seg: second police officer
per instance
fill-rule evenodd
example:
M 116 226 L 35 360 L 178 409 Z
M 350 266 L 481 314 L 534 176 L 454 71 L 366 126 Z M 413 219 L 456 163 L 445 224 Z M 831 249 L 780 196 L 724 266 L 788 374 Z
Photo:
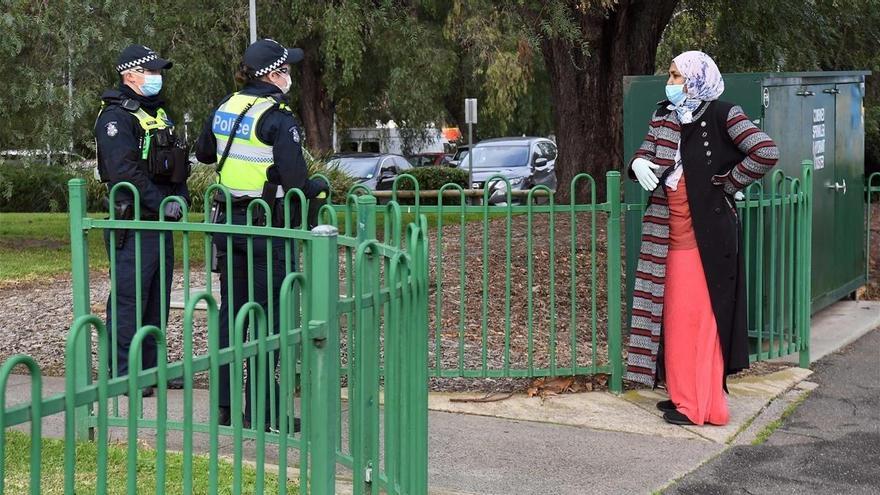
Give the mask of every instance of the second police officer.
M 109 189 L 121 182 L 129 182 L 139 191 L 140 220 L 158 220 L 160 208 L 167 219 L 178 220 L 181 216 L 181 208 L 177 202 L 162 203 L 167 196 L 180 196 L 188 201 L 189 195 L 186 183 L 189 171 L 185 145 L 176 139 L 172 122 L 163 108 L 162 87 L 162 71 L 172 67 L 172 62 L 161 58 L 156 52 L 142 45 L 130 45 L 122 51 L 115 67 L 119 77 L 119 86 L 102 93 L 102 108 L 94 126 L 100 179 Z M 115 250 L 115 265 L 110 268 L 115 280 L 115 290 L 108 296 L 106 325 L 112 339 L 114 326 L 116 335 L 110 349 L 117 357 L 115 375 L 122 376 L 129 372 L 128 358 L 130 345 L 139 325 L 153 325 L 159 327 L 163 318 L 167 320 L 174 261 L 173 244 L 170 232 L 140 231 L 140 258 L 141 298 L 137 300 L 136 245 L 134 232 L 117 229 L 113 245 L 109 231 L 104 231 L 108 255 Z M 114 199 L 115 219 L 130 220 L 134 218 L 134 198 L 128 189 L 120 187 Z M 157 366 L 156 340 L 151 336 L 144 339 L 142 351 L 142 367 L 146 369 Z M 164 268 L 165 280 L 160 278 L 159 236 L 165 236 Z M 145 389 L 142 394 L 150 395 L 153 389 Z M 159 297 L 164 286 L 164 300 Z
M 308 199 L 324 197 L 327 190 L 325 183 L 308 179 L 307 165 L 303 156 L 301 130 L 285 98 L 291 86 L 291 67 L 303 59 L 303 51 L 298 48 L 286 48 L 274 40 L 265 39 L 254 42 L 246 49 L 242 63 L 236 74 L 236 81 L 245 87 L 226 97 L 209 117 L 196 144 L 196 157 L 202 163 L 217 163 L 218 182 L 227 187 L 233 198 L 231 223 L 246 224 L 248 205 L 255 199 L 264 199 L 271 208 L 274 226 L 280 226 L 283 197 L 289 189 L 300 188 Z M 214 235 L 221 286 L 220 331 L 220 348 L 229 347 L 234 322 L 229 319 L 230 304 L 233 317 L 249 299 L 247 241 L 246 236 L 232 236 L 232 252 L 227 252 L 227 238 L 221 235 Z M 268 329 L 270 333 L 277 333 L 280 284 L 286 276 L 283 241 L 275 238 L 270 261 L 266 255 L 266 241 L 254 238 L 252 275 L 254 299 L 267 311 L 269 290 L 273 295 L 273 328 Z M 231 424 L 231 394 L 229 366 L 225 364 L 220 371 L 219 424 Z M 255 404 L 251 404 L 250 376 L 257 371 L 249 369 L 245 391 L 244 426 L 250 427 Z M 275 416 L 278 412 L 278 382 L 270 378 L 266 388 L 267 395 L 271 386 L 276 387 Z M 266 396 L 265 429 L 274 428 L 269 423 L 272 409 Z M 217 223 L 226 223 L 224 204 L 218 207 Z M 260 222 L 261 207 L 254 206 L 255 224 Z M 271 269 L 273 286 L 268 288 L 267 273 Z M 232 274 L 228 270 L 228 257 L 232 257 Z M 267 378 L 275 375 L 274 370 L 267 370 Z M 276 350 L 274 362 L 279 361 Z M 249 332 L 256 335 L 256 328 Z

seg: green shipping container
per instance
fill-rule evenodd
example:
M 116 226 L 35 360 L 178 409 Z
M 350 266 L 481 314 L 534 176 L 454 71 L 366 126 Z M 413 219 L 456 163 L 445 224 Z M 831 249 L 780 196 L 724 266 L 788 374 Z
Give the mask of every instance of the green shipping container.
M 812 309 L 814 313 L 851 293 L 865 283 L 864 194 L 864 115 L 863 100 L 867 71 L 844 72 L 724 74 L 726 90 L 720 99 L 739 104 L 751 119 L 777 142 L 780 150 L 780 160 L 777 166 L 789 176 L 801 177 L 801 162 L 808 159 L 814 162 L 812 265 Z M 629 160 L 646 135 L 651 114 L 664 97 L 665 76 L 635 76 L 624 78 L 624 158 Z M 630 210 L 626 216 L 628 295 L 630 302 L 641 231 L 640 210 Z M 634 182 L 626 181 L 625 192 L 626 202 L 644 204 L 646 193 Z M 769 180 L 765 179 L 765 186 L 769 192 Z

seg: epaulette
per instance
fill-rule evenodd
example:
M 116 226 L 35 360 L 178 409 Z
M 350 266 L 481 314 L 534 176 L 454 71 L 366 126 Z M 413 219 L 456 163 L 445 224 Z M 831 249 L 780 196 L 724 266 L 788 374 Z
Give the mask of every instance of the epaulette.
M 140 102 L 134 99 L 128 98 L 106 98 L 102 100 L 102 106 L 112 105 L 116 105 L 127 111 L 131 113 L 137 112 L 140 107 Z

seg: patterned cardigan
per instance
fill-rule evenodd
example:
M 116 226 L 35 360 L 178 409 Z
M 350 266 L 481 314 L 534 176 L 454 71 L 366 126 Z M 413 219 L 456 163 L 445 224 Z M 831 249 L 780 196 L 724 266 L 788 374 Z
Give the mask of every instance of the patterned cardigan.
M 642 221 L 642 239 L 633 294 L 626 380 L 654 386 L 656 382 L 661 343 L 666 266 L 669 241 L 669 212 L 664 183 L 653 191 Z M 731 195 L 762 177 L 778 161 L 778 149 L 770 138 L 750 121 L 739 106 L 731 106 L 726 119 L 727 135 L 744 158 L 723 175 L 715 176 L 716 185 L 723 187 L 726 193 Z M 665 111 L 665 105 L 652 116 L 648 135 L 633 158 L 644 158 L 661 167 L 654 172 L 663 179 L 674 164 L 682 129 L 676 111 Z M 698 122 L 712 103 L 701 106 L 694 114 L 694 122 Z M 636 179 L 630 167 L 628 173 L 631 178 Z

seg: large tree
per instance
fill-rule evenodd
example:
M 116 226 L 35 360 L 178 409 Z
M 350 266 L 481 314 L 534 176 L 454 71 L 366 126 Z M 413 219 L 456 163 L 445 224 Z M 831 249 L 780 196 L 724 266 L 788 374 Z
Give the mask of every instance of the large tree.
M 555 137 L 559 148 L 557 176 L 561 185 L 558 192 L 559 200 L 567 201 L 570 180 L 580 172 L 589 172 L 603 185 L 605 171 L 621 168 L 622 128 L 623 75 L 654 74 L 656 49 L 666 26 L 679 0 L 607 0 L 575 1 L 565 0 L 533 1 L 522 0 L 501 4 L 490 2 L 458 2 L 462 18 L 484 19 L 493 32 L 503 33 L 514 25 L 512 37 L 529 43 L 516 48 L 517 57 L 500 60 L 504 71 L 513 75 L 526 74 L 518 84 L 529 84 L 528 70 L 539 55 L 548 76 Z M 470 40 L 488 38 L 486 45 L 505 46 L 496 42 L 492 34 L 473 34 Z M 495 89 L 516 95 L 516 91 L 502 86 Z M 499 62 L 497 57 L 486 62 L 490 68 Z M 536 50 L 528 54 L 528 47 Z

